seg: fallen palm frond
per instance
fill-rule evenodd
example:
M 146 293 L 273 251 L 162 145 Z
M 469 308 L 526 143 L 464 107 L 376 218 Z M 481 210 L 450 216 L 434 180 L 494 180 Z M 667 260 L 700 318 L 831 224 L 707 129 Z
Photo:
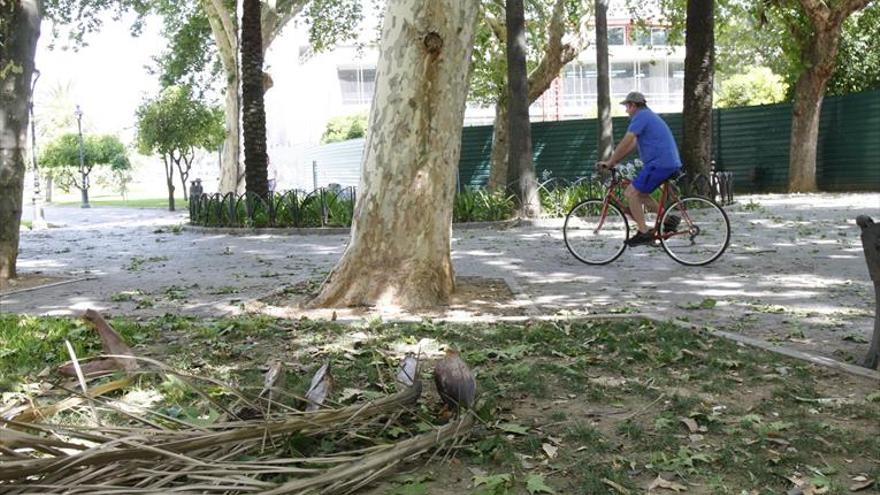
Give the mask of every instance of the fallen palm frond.
M 23 411 L 0 418 L 0 490 L 5 494 L 62 493 L 75 494 L 202 493 L 215 494 L 259 493 L 274 494 L 351 493 L 387 473 L 398 464 L 431 450 L 449 447 L 469 432 L 473 423 L 472 415 L 393 443 L 381 436 L 392 422 L 406 431 L 415 414 L 406 414 L 421 395 L 421 380 L 413 374 L 418 364 L 404 359 L 404 382 L 397 392 L 368 402 L 330 409 L 321 405 L 330 389 L 327 364 L 316 374 L 309 395 L 299 402 L 314 411 L 301 411 L 275 401 L 270 391 L 281 393 L 278 366 L 271 367 L 260 395 L 250 397 L 212 378 L 198 377 L 174 370 L 157 360 L 127 355 L 124 360 L 141 364 L 128 367 L 129 377 L 113 382 L 85 384 L 85 378 L 80 375 L 80 391 L 72 387 L 62 389 L 68 394 L 53 404 L 32 405 Z M 203 401 L 222 413 L 211 423 L 191 423 L 148 408 L 138 408 L 101 394 L 115 390 L 149 374 L 177 377 Z M 64 409 L 69 414 L 81 413 L 90 426 L 36 422 Z M 297 439 L 307 439 L 323 448 L 304 448 Z M 215 398 L 219 395 L 235 399 L 223 405 Z M 105 426 L 96 427 L 93 418 L 101 416 Z M 200 388 L 198 383 L 208 383 L 213 395 Z

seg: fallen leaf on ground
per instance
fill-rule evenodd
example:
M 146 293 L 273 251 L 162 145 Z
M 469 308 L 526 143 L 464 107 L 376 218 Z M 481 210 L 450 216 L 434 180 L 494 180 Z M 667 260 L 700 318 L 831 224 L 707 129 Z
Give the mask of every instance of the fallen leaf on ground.
M 546 484 L 543 477 L 544 476 L 533 474 L 529 475 L 526 481 L 526 488 L 528 492 L 532 495 L 542 493 L 547 493 L 552 494 L 556 493 L 554 489 Z
M 558 447 L 552 445 L 552 444 L 546 443 L 542 444 L 542 449 L 548 457 L 548 458 L 552 459 L 556 457 L 558 453 Z
M 602 478 L 601 481 L 605 484 L 611 487 L 619 493 L 623 495 L 629 495 L 630 491 L 624 487 L 617 483 L 613 481 L 606 478 Z
M 699 426 L 696 421 L 691 418 L 683 417 L 679 417 L 680 421 L 685 424 L 691 434 L 699 432 Z
M 685 486 L 675 482 L 667 480 L 658 475 L 648 488 L 648 491 L 654 490 L 659 488 L 673 491 L 680 492 L 687 491 L 687 488 Z
M 862 475 L 857 476 L 852 478 L 854 482 L 849 488 L 850 491 L 854 492 L 863 490 L 869 488 L 875 484 L 875 480 Z

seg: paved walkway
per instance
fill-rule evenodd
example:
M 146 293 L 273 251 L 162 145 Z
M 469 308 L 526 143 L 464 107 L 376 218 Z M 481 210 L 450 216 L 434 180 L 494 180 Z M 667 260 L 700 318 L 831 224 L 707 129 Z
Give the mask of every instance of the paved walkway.
M 566 251 L 559 228 L 553 221 L 509 229 L 463 229 L 454 231 L 453 260 L 458 275 L 506 279 L 530 305 L 531 315 L 644 312 L 662 317 L 676 317 L 758 338 L 781 341 L 790 346 L 845 361 L 863 355 L 873 326 L 873 295 L 854 218 L 861 213 L 880 218 L 880 194 L 743 195 L 728 209 L 733 227 L 732 245 L 722 259 L 707 267 L 685 267 L 674 262 L 660 249 L 644 247 L 627 251 L 618 261 L 604 267 L 583 266 Z M 48 207 L 47 221 L 64 227 L 22 233 L 20 271 L 95 278 L 6 296 L 0 302 L 1 311 L 48 314 L 68 314 L 90 307 L 116 314 L 147 316 L 170 312 L 214 316 L 236 309 L 242 303 L 295 283 L 321 277 L 331 269 L 346 245 L 348 235 L 232 235 L 189 232 L 173 228 L 185 221 L 185 214 L 146 209 Z

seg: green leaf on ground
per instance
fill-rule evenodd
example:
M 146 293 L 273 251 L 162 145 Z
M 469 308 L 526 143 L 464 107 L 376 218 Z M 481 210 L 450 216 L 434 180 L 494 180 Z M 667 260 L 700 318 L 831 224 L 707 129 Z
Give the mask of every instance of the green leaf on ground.
M 534 474 L 528 476 L 526 483 L 526 488 L 529 493 L 533 495 L 540 493 L 548 493 L 552 494 L 556 492 L 549 486 L 545 482 L 543 476 Z
M 710 298 L 705 298 L 698 303 L 690 303 L 678 306 L 681 308 L 690 310 L 703 309 L 711 309 L 715 307 L 717 303 L 716 299 Z

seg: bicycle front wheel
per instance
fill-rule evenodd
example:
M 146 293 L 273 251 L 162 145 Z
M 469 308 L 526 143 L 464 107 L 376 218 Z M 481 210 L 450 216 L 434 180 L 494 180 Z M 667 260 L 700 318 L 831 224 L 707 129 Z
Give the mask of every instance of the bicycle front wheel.
M 730 223 L 724 210 L 713 201 L 698 197 L 686 197 L 672 204 L 664 214 L 660 235 L 662 246 L 669 256 L 679 263 L 690 266 L 701 266 L 712 262 L 722 255 L 728 246 L 730 239 Z M 668 226 L 677 225 L 673 230 L 667 230 Z
M 575 205 L 566 217 L 563 229 L 564 238 L 566 246 L 573 256 L 584 263 L 594 265 L 602 265 L 612 262 L 622 254 L 626 247 L 625 242 L 628 236 L 628 224 L 627 220 L 619 208 L 613 204 L 608 204 L 606 210 L 603 199 L 587 199 Z

